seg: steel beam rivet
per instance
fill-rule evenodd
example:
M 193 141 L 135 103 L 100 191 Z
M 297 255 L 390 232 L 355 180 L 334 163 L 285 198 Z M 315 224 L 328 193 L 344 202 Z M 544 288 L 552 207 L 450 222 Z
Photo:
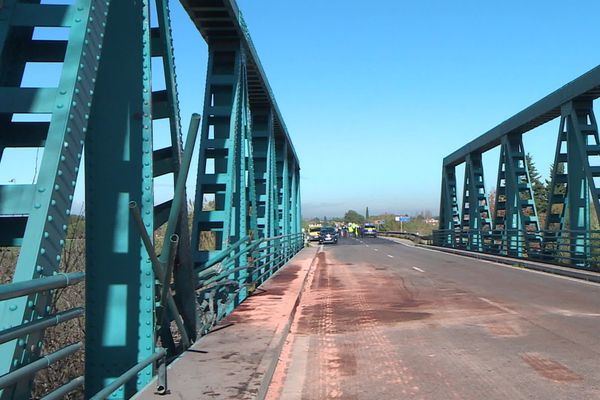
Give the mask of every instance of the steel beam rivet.
M 43 272 L 43 267 L 39 265 L 36 266 L 36 271 L 39 273 Z
M 17 310 L 17 306 L 13 304 L 9 306 L 9 310 L 12 311 L 13 311 Z
M 25 347 L 26 344 L 25 341 L 26 340 L 20 339 L 18 341 L 18 346 L 21 347 Z
M 67 91 L 63 89 L 62 91 L 61 89 L 59 93 L 62 95 L 64 95 L 68 92 Z
M 60 189 L 60 185 L 56 184 L 55 183 L 54 190 L 57 191 Z
M 41 205 L 40 203 L 35 203 L 34 208 L 38 209 L 42 206 Z
M 45 310 L 49 313 L 51 311 L 51 307 L 50 306 L 46 306 Z
M 35 306 L 34 302 L 31 300 L 29 300 L 27 304 L 28 308 L 34 308 Z
M 80 18 L 76 18 L 75 21 L 77 23 L 81 22 L 81 19 Z M 91 21 L 91 18 L 90 19 Z
M 44 248 L 41 248 L 40 251 L 41 254 L 45 254 L 45 252 L 46 252 Z
M 61 260 L 61 256 L 59 255 L 56 256 L 56 261 L 60 261 Z
M 67 229 L 67 225 L 63 225 L 62 227 L 65 232 Z
M 62 104 L 58 104 L 57 107 L 59 109 L 61 109 L 65 106 Z
M 38 192 L 44 192 L 45 190 L 45 188 L 40 188 L 39 187 Z

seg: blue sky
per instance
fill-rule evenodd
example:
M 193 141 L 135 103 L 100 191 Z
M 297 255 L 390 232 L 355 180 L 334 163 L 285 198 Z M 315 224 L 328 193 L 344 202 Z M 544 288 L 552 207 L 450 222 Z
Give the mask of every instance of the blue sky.
M 423 1 L 382 0 L 377 2 L 351 1 L 324 1 L 238 0 L 300 159 L 303 213 L 305 217 L 343 215 L 348 208 L 363 212 L 368 205 L 371 212 L 413 213 L 423 210 L 438 212 L 441 164 L 443 157 L 534 102 L 600 63 L 598 21 L 600 2 L 592 0 L 567 3 L 555 1 Z M 207 60 L 207 46 L 177 1 L 171 3 L 182 120 L 185 133 L 191 112 L 201 113 Z M 553 157 L 558 121 L 554 121 L 524 136 L 526 150 L 532 153 L 539 169 L 546 176 Z M 495 187 L 498 151 L 490 151 L 484 155 L 486 187 Z M 0 184 L 15 178 L 17 183 L 30 183 L 32 171 L 4 167 L 0 172 Z M 166 145 L 164 127 L 156 125 L 155 147 Z M 159 201 L 169 196 L 167 185 L 156 182 L 156 196 Z M 188 184 L 188 194 L 194 194 L 196 169 L 193 165 Z M 23 160 L 7 155 L 2 163 L 9 166 Z M 81 179 L 77 189 L 76 203 L 83 202 Z M 162 81 L 154 71 L 154 83 L 159 86 Z

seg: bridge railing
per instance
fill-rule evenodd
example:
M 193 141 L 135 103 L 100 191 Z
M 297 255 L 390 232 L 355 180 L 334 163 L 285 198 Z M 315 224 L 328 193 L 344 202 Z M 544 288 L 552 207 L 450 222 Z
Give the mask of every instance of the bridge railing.
M 202 334 L 207 333 L 216 323 L 230 312 L 238 304 L 263 283 L 304 246 L 303 233 L 295 233 L 268 238 L 254 239 L 247 236 L 234 243 L 207 262 L 196 274 L 198 279 L 196 286 L 197 299 L 200 309 L 198 332 Z
M 579 230 L 547 231 L 532 231 L 525 233 L 521 230 L 509 230 L 503 231 L 472 229 L 466 230 L 435 230 L 432 235 L 433 245 L 502 256 L 520 258 L 589 270 L 600 271 L 600 230 L 585 231 Z M 539 238 L 547 237 L 545 241 Z

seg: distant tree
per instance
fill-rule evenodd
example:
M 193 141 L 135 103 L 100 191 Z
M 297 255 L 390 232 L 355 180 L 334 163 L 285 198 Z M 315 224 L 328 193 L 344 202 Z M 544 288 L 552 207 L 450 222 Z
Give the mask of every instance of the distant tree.
M 552 205 L 550 203 L 552 195 L 551 191 L 552 189 L 552 178 L 556 172 L 557 175 L 564 174 L 564 164 L 559 163 L 555 172 L 554 170 L 554 163 L 550 167 L 550 178 L 545 180 L 544 201 L 544 213 L 549 213 L 553 211 L 549 209 Z M 556 184 L 555 191 L 556 194 L 566 194 L 566 183 L 560 183 Z
M 529 175 L 530 182 L 532 187 L 534 199 L 538 213 L 545 213 L 547 200 L 546 199 L 546 189 L 544 184 L 541 180 L 541 177 L 536 167 L 532 157 L 530 153 L 527 153 L 525 158 Z
M 490 217 L 493 221 L 495 214 L 496 203 L 496 199 L 497 193 L 495 188 L 494 188 L 489 191 L 488 198 L 488 205 L 490 212 Z
M 345 213 L 344 217 L 344 221 L 347 223 L 352 223 L 361 224 L 365 222 L 365 217 L 354 210 L 350 210 Z
M 369 214 L 369 210 L 368 205 L 366 208 L 365 219 L 368 221 L 370 217 Z

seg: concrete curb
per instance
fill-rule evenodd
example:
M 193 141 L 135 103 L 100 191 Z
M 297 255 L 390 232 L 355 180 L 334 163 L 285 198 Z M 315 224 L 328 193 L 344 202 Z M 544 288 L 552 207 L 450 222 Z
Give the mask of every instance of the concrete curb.
M 521 259 L 487 254 L 462 250 L 419 244 L 414 246 L 430 250 L 442 252 L 499 263 L 538 271 L 588 281 L 596 283 L 600 283 L 600 274 L 592 271 L 579 270 L 577 269 Z
M 286 341 L 296 314 L 297 308 L 300 303 L 308 277 L 315 266 L 319 249 L 316 247 L 316 251 L 311 261 L 311 263 L 303 280 L 290 314 L 283 329 L 275 334 L 268 347 L 263 358 L 260 363 L 256 372 L 260 374 L 264 371 L 263 375 L 256 397 L 259 400 L 264 400 L 266 396 L 279 360 L 283 348 Z

